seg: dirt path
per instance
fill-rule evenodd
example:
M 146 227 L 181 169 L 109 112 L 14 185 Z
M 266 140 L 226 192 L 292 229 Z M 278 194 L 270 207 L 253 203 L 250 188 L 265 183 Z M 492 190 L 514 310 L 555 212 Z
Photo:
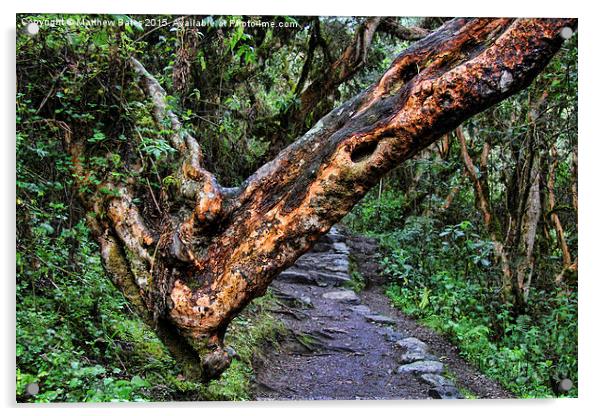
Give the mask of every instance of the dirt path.
M 255 362 L 254 396 L 258 400 L 388 399 L 463 398 L 460 389 L 480 398 L 504 398 L 512 397 L 496 383 L 482 375 L 460 357 L 456 348 L 441 336 L 409 319 L 392 307 L 384 294 L 378 278 L 375 243 L 364 238 L 346 237 L 334 229 L 317 244 L 312 252 L 301 257 L 296 264 L 281 275 L 271 286 L 281 305 L 276 312 L 289 330 L 289 335 L 275 348 Z M 349 281 L 349 254 L 354 258 L 362 274 L 369 279 L 370 286 L 358 295 L 342 286 Z

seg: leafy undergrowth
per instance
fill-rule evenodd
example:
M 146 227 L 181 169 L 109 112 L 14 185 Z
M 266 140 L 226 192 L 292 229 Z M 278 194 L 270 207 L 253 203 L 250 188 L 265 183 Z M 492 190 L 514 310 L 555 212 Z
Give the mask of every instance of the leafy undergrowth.
M 366 288 L 366 281 L 361 272 L 357 264 L 357 260 L 350 255 L 349 262 L 349 274 L 351 279 L 343 284 L 343 286 L 354 291 L 354 292 L 359 293 Z
M 498 381 L 518 397 L 576 397 L 578 393 L 577 354 L 577 293 L 562 287 L 539 286 L 531 291 L 527 309 L 517 314 L 510 305 L 501 302 L 499 277 L 500 272 L 493 263 L 491 242 L 480 237 L 472 223 L 464 221 L 456 225 L 443 225 L 429 217 L 410 217 L 402 228 L 381 226 L 376 227 L 366 219 L 373 217 L 371 210 L 376 204 L 376 200 L 368 199 L 352 213 L 347 222 L 355 221 L 355 230 L 378 238 L 386 255 L 382 262 L 384 273 L 392 280 L 387 293 L 395 306 L 427 326 L 448 336 L 460 349 L 463 356 L 489 377 Z M 554 390 L 562 379 L 570 379 L 574 386 L 565 394 Z M 386 197 L 380 202 L 381 212 L 387 214 L 386 207 L 398 205 L 397 201 Z
M 96 402 L 121 401 L 210 400 L 249 400 L 249 384 L 252 373 L 251 360 L 262 344 L 274 338 L 282 326 L 266 311 L 274 301 L 269 295 L 256 300 L 232 323 L 226 342 L 236 350 L 239 356 L 219 380 L 206 385 L 185 380 L 181 375 L 176 364 L 152 331 L 129 309 L 124 298 L 105 275 L 98 256 L 96 245 L 90 240 L 86 227 L 81 223 L 72 228 L 63 230 L 58 237 L 51 237 L 49 227 L 34 227 L 36 243 L 31 252 L 17 251 L 17 310 L 16 335 L 17 377 L 16 394 L 18 402 Z M 40 392 L 34 396 L 27 395 L 26 388 L 29 383 L 37 383 Z
M 439 332 L 448 334 L 459 347 L 463 356 L 478 367 L 484 374 L 499 381 L 504 387 L 520 397 L 556 397 L 552 387 L 554 383 L 564 378 L 570 378 L 574 383 L 577 378 L 576 346 L 573 342 L 577 335 L 565 327 L 561 332 L 556 332 L 557 327 L 567 322 L 576 309 L 576 298 L 566 300 L 564 295 L 557 296 L 546 315 L 535 320 L 528 315 L 522 315 L 510 321 L 508 309 L 497 310 L 495 318 L 500 321 L 496 324 L 504 326 L 504 333 L 500 338 L 492 332 L 490 311 L 478 311 L 483 308 L 473 308 L 476 304 L 475 297 L 470 297 L 472 291 L 465 283 L 448 277 L 437 276 L 432 287 L 416 293 L 411 288 L 394 284 L 386 291 L 395 306 L 409 315 L 418 318 L 420 322 Z M 575 387 L 568 392 L 567 397 L 577 397 L 577 388 Z M 435 287 L 440 283 L 443 287 Z

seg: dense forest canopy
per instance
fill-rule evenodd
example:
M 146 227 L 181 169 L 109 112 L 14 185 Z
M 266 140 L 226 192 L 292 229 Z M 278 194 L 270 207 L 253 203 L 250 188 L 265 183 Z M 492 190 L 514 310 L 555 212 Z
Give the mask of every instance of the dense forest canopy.
M 558 381 L 569 378 L 576 383 L 577 213 L 577 42 L 575 19 L 465 19 L 376 17 L 19 15 L 17 42 L 17 392 L 23 398 L 25 384 L 35 381 L 48 386 L 40 400 L 148 400 L 148 379 L 160 374 L 172 397 L 217 377 L 251 358 L 223 343 L 229 323 L 240 330 L 236 316 L 255 298 L 264 294 L 273 278 L 313 245 L 316 239 L 340 220 L 350 230 L 380 238 L 389 296 L 398 307 L 455 338 L 467 356 L 522 396 L 559 394 Z M 215 382 L 194 397 L 225 397 Z M 104 386 L 85 391 L 82 380 Z M 259 325 L 247 334 L 272 331 Z

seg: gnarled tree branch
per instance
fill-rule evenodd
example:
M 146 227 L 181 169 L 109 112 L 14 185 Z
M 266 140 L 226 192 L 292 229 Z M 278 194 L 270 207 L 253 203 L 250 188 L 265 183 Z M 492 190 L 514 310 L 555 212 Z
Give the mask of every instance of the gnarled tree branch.
M 153 321 L 172 329 L 166 340 L 184 345 L 198 355 L 198 367 L 204 379 L 215 378 L 230 364 L 231 355 L 223 344 L 224 333 L 234 316 L 254 298 L 263 294 L 274 277 L 310 248 L 316 240 L 345 215 L 385 173 L 426 147 L 468 118 L 527 86 L 545 66 L 563 42 L 558 32 L 565 26 L 575 27 L 577 21 L 566 19 L 454 19 L 403 52 L 380 79 L 366 90 L 323 117 L 313 128 L 247 179 L 236 193 L 223 190 L 212 175 L 203 168 L 199 144 L 183 127 L 166 102 L 166 94 L 155 79 L 133 58 L 132 63 L 154 105 L 154 115 L 159 126 L 167 125 L 172 132 L 171 139 L 181 158 L 179 191 L 193 201 L 192 206 L 165 207 L 162 226 L 143 224 L 127 196 L 127 188 L 120 189 L 118 196 L 88 204 L 91 210 L 99 210 L 108 203 L 112 214 L 95 225 L 104 253 L 103 258 L 117 285 L 144 309 L 150 309 Z M 335 65 L 336 79 L 347 79 L 362 60 L 380 19 L 368 19 L 358 32 L 356 42 Z M 139 265 L 150 274 L 145 286 L 135 272 Z
M 525 87 L 544 66 L 561 44 L 560 29 L 573 21 L 553 19 L 459 19 L 451 22 L 398 57 L 382 78 L 366 91 L 333 111 L 304 136 L 286 149 L 247 180 L 231 214 L 226 232 L 217 236 L 207 249 L 201 270 L 213 270 L 210 275 L 203 274 L 203 288 L 195 292 L 182 280 L 172 293 L 176 306 L 171 316 L 190 325 L 191 314 L 201 332 L 220 328 L 253 297 L 263 293 L 274 276 L 290 264 L 347 212 L 384 173 L 426 146 L 470 116 Z M 193 314 L 193 306 L 202 306 L 202 313 Z

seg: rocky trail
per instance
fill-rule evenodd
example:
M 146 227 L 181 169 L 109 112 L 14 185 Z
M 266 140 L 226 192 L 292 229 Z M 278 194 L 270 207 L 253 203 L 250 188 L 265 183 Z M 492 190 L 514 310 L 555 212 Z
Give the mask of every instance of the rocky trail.
M 289 334 L 255 362 L 254 396 L 258 400 L 399 399 L 456 399 L 464 397 L 462 392 L 481 398 L 510 398 L 510 394 L 462 359 L 453 345 L 443 337 L 420 325 L 391 306 L 383 291 L 383 282 L 378 272 L 377 243 L 364 237 L 348 236 L 334 228 L 315 245 L 313 250 L 299 258 L 293 266 L 281 274 L 272 284 L 272 289 L 279 302 L 279 309 L 273 311 L 283 320 Z M 366 281 L 366 288 L 358 294 L 348 288 L 353 283 L 350 274 L 350 259 Z

